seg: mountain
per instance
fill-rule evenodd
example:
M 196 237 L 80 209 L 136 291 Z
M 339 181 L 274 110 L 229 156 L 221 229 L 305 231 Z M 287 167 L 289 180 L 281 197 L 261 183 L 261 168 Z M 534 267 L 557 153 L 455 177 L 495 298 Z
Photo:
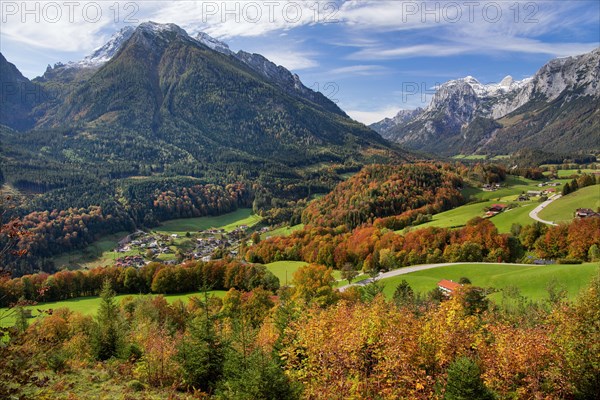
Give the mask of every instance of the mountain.
M 509 75 L 497 84 L 482 84 L 471 76 L 447 82 L 438 88 L 429 106 L 422 112 L 416 113 L 409 118 L 394 123 L 384 120 L 371 126 L 385 137 L 399 143 L 408 148 L 447 155 L 477 153 L 506 154 L 519 147 L 527 147 L 549 151 L 586 151 L 599 148 L 600 110 L 600 48 L 584 55 L 555 59 L 543 66 L 533 77 L 516 82 Z
M 0 112 L 0 124 L 4 124 L 18 130 L 23 130 L 30 129 L 35 123 L 32 113 L 33 109 L 40 101 L 44 94 L 43 89 L 22 75 L 15 65 L 7 61 L 5 57 L 0 52 L 0 81 L 1 89 Z
M 174 24 L 143 23 L 134 29 L 120 31 L 106 44 L 80 62 L 73 62 L 49 68 L 43 76 L 30 81 L 23 77 L 16 67 L 2 58 L 3 80 L 34 86 L 44 94 L 39 101 L 31 104 L 11 103 L 19 112 L 3 113 L 0 122 L 1 174 L 12 187 L 37 196 L 28 210 L 60 209 L 98 205 L 115 208 L 124 198 L 122 192 L 133 184 L 167 190 L 159 182 L 182 176 L 185 182 L 220 184 L 243 182 L 253 189 L 258 210 L 271 209 L 332 188 L 339 178 L 335 171 L 355 171 L 366 163 L 408 158 L 408 154 L 386 141 L 374 131 L 351 119 L 326 97 L 303 86 L 297 76 L 256 54 L 228 52 L 225 45 L 205 35 L 193 36 Z
M 321 94 L 306 89 L 294 76 L 282 67 L 276 67 L 262 56 L 240 53 L 234 57 L 212 49 L 189 35 L 175 24 L 143 23 L 135 30 L 114 55 L 56 105 L 48 109 L 35 123 L 38 128 L 55 128 L 64 127 L 121 129 L 134 130 L 148 140 L 160 140 L 184 150 L 194 159 L 201 159 L 221 148 L 225 151 L 233 151 L 261 157 L 267 155 L 282 162 L 305 162 L 314 156 L 328 160 L 343 160 L 348 151 L 358 154 L 363 146 L 377 146 L 384 150 L 385 142 L 379 135 L 347 117 L 336 105 Z
M 298 75 L 292 73 L 284 67 L 277 65 L 261 55 L 246 52 L 241 50 L 236 53 L 230 50 L 227 44 L 216 39 L 204 32 L 199 32 L 189 38 L 221 54 L 235 58 L 283 89 L 290 95 L 304 98 L 316 103 L 332 112 L 346 116 L 344 112 L 320 92 L 316 92 L 306 87 L 301 81 Z M 40 82 L 55 82 L 69 83 L 84 80 L 113 58 L 119 50 L 135 32 L 135 27 L 125 27 L 114 34 L 106 44 L 98 48 L 82 60 L 76 62 L 58 63 L 53 67 L 49 66 L 43 76 L 36 80 Z M 148 23 L 155 26 L 160 26 L 160 24 Z
M 390 118 L 386 118 L 376 123 L 369 125 L 372 129 L 381 134 L 384 135 L 394 127 L 409 122 L 418 116 L 425 110 L 419 107 L 413 110 L 400 110 L 394 117 Z

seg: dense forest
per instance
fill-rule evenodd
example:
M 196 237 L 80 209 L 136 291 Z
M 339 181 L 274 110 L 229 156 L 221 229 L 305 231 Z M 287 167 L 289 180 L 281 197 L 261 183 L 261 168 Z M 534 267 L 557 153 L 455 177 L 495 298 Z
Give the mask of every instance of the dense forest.
M 304 212 L 302 220 L 306 224 L 331 227 L 344 225 L 351 229 L 365 223 L 372 223 L 375 218 L 394 216 L 401 219 L 404 213 L 410 210 L 416 210 L 415 213 L 432 214 L 447 210 L 462 204 L 463 200 L 459 190 L 462 186 L 462 179 L 449 171 L 444 171 L 442 167 L 429 164 L 406 164 L 398 166 L 373 165 L 365 167 L 361 172 L 340 184 L 329 194 L 322 199 L 311 203 Z
M 218 215 L 236 210 L 239 207 L 248 207 L 252 205 L 252 192 L 243 184 L 216 185 L 212 184 L 200 185 L 197 180 L 180 178 L 150 180 L 130 180 L 119 187 L 119 198 L 115 195 L 102 201 L 103 206 L 55 208 L 51 207 L 44 211 L 23 212 L 23 205 L 9 205 L 15 201 L 5 201 L 5 210 L 2 216 L 8 223 L 19 223 L 20 236 L 11 236 L 0 230 L 0 247 L 11 246 L 12 251 L 2 254 L 1 262 L 15 274 L 30 273 L 36 269 L 52 272 L 54 267 L 47 259 L 52 256 L 67 251 L 84 247 L 95 241 L 102 235 L 122 231 L 132 231 L 136 226 L 154 227 L 161 221 L 170 219 L 197 216 Z

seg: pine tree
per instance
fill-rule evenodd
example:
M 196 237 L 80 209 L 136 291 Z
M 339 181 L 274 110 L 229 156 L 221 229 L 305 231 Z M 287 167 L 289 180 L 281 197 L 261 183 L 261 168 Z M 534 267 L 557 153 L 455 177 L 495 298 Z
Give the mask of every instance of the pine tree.
M 118 306 L 115 299 L 115 293 L 109 280 L 104 281 L 100 295 L 101 300 L 96 319 L 97 325 L 96 329 L 92 338 L 92 346 L 97 359 L 100 360 L 106 360 L 112 357 L 117 357 L 121 355 L 124 348 L 124 331 L 121 317 Z
M 447 400 L 471 400 L 475 399 L 482 400 L 494 399 L 495 398 L 491 391 L 486 387 L 480 375 L 480 369 L 476 362 L 467 357 L 462 356 L 455 360 L 448 368 L 448 377 L 444 399 Z
M 203 390 L 208 393 L 213 393 L 222 377 L 225 354 L 226 347 L 215 331 L 214 326 L 214 316 L 210 315 L 208 289 L 205 282 L 203 289 L 205 298 L 203 304 L 205 313 L 191 321 L 188 327 L 188 332 L 179 346 L 177 358 L 183 370 L 183 375 L 185 383 L 190 387 Z
M 403 279 L 399 285 L 396 288 L 394 292 L 393 297 L 394 302 L 398 305 L 406 305 L 410 303 L 414 300 L 414 294 L 413 290 L 407 281 Z

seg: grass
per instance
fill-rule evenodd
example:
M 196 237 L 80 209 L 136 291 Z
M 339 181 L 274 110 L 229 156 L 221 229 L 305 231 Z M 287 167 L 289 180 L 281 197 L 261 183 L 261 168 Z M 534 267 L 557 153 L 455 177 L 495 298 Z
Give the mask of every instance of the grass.
M 468 187 L 463 190 L 463 196 L 468 199 L 470 198 L 478 200 L 496 200 L 505 201 L 512 200 L 522 193 L 531 190 L 541 190 L 536 186 L 541 182 L 523 178 L 518 176 L 508 175 L 506 179 L 502 184 L 507 186 L 495 191 L 484 191 L 480 188 L 476 188 Z
M 484 191 L 480 188 L 468 187 L 463 190 L 463 196 L 468 199 L 481 201 L 478 203 L 471 203 L 433 216 L 432 221 L 418 226 L 417 229 L 431 226 L 440 227 L 458 227 L 463 226 L 472 218 L 484 215 L 483 209 L 495 203 L 518 203 L 520 207 L 498 214 L 490 219 L 497 227 L 501 233 L 508 233 L 513 223 L 519 223 L 523 226 L 534 222 L 529 216 L 529 212 L 534 209 L 538 203 L 534 200 L 527 202 L 516 202 L 519 195 L 530 190 L 540 190 L 544 189 L 537 186 L 540 182 L 516 176 L 509 175 L 504 183 L 508 186 L 492 192 Z M 569 181 L 568 179 L 560 180 L 555 181 L 563 184 Z M 556 190 L 560 191 L 562 186 L 558 186 Z
M 277 261 L 265 265 L 269 271 L 271 271 L 275 276 L 279 278 L 280 284 L 282 286 L 290 283 L 292 279 L 293 273 L 297 271 L 301 267 L 308 264 L 306 262 L 298 261 Z
M 212 228 L 218 228 L 223 229 L 228 232 L 232 231 L 241 225 L 253 226 L 261 221 L 261 217 L 253 214 L 251 209 L 243 208 L 230 213 L 217 216 L 203 217 L 183 219 L 177 219 L 164 222 L 161 226 L 156 229 L 157 232 L 169 234 L 177 234 L 184 235 L 188 232 L 195 232 L 200 230 L 204 230 Z
M 539 213 L 539 217 L 545 220 L 556 222 L 566 222 L 572 220 L 574 217 L 574 213 L 577 208 L 590 208 L 595 210 L 600 207 L 600 185 L 594 185 L 580 189 L 557 200 L 552 203 Z
M 357 172 L 347 172 L 339 175 L 341 179 L 346 180 L 347 180 L 353 176 L 357 174 Z
M 266 239 L 267 237 L 271 237 L 288 236 L 295 231 L 303 229 L 304 225 L 305 224 L 296 224 L 298 225 L 291 226 L 287 226 L 281 227 L 265 233 L 261 234 L 261 239 Z
M 566 178 L 570 177 L 574 175 L 579 175 L 583 173 L 587 173 L 590 174 L 595 172 L 599 172 L 600 170 L 594 169 L 560 169 L 562 170 L 557 170 L 557 174 L 559 178 Z M 546 172 L 547 175 L 551 172 Z
M 72 265 L 83 265 L 90 268 L 112 264 L 116 258 L 126 255 L 140 254 L 138 251 L 131 251 L 127 253 L 116 253 L 112 251 L 117 245 L 119 240 L 128 234 L 128 232 L 119 232 L 117 233 L 105 236 L 81 250 L 77 250 L 62 254 L 54 258 L 55 265 L 58 269 Z
M 100 303 L 100 299 L 97 295 L 93 297 L 84 297 L 60 301 L 54 302 L 41 303 L 35 306 L 25 307 L 25 309 L 31 309 L 34 317 L 39 315 L 38 310 L 45 310 L 61 308 L 68 308 L 74 312 L 78 312 L 85 315 L 95 315 Z M 178 299 L 186 303 L 190 297 L 203 295 L 201 292 L 195 292 L 191 293 L 167 295 L 163 295 L 168 302 L 172 303 Z M 12 317 L 5 318 L 1 321 L 3 326 L 9 326 L 14 324 L 14 318 Z M 118 303 L 124 298 L 128 296 L 139 297 L 148 295 L 133 294 L 135 295 L 128 295 L 127 294 L 114 296 Z M 226 291 L 218 290 L 208 292 L 212 295 L 222 298 L 226 293 Z M 0 315 L 8 310 L 5 309 L 0 309 Z
M 455 159 L 470 160 L 483 160 L 487 159 L 487 155 L 466 155 L 461 154 L 451 157 Z
M 498 229 L 499 233 L 509 233 L 513 223 L 518 223 L 524 226 L 532 223 L 534 221 L 529 217 L 529 213 L 540 203 L 536 202 L 521 204 L 518 208 L 511 209 L 497 215 L 491 218 L 491 220 Z
M 404 279 L 409 283 L 415 292 L 426 293 L 434 289 L 441 279 L 449 279 L 457 281 L 462 277 L 468 277 L 474 285 L 499 289 L 514 286 L 520 289 L 521 294 L 532 300 L 540 301 L 547 298 L 547 287 L 550 282 L 555 281 L 564 286 L 567 291 L 568 298 L 574 299 L 583 288 L 587 287 L 592 277 L 597 274 L 600 266 L 597 262 L 578 265 L 521 266 L 501 264 L 462 264 L 437 268 L 415 272 L 391 278 L 381 280 L 385 285 L 384 293 L 386 297 L 391 298 L 396 287 Z M 491 299 L 500 300 L 500 294 L 491 295 Z
M 414 227 L 413 229 L 419 229 L 432 226 L 448 228 L 449 227 L 455 227 L 464 226 L 466 222 L 475 217 L 484 215 L 484 208 L 496 202 L 488 201 L 473 204 L 469 204 L 447 211 L 434 215 L 433 216 L 432 221 Z

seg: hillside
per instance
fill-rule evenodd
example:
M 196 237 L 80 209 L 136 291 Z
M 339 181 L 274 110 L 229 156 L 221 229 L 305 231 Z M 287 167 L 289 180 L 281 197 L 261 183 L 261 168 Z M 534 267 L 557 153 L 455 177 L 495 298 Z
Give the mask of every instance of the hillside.
M 101 221 L 83 235 L 68 238 L 64 251 L 84 246 L 100 235 L 132 229 L 136 226 L 153 226 L 165 219 L 213 215 L 251 206 L 258 212 L 272 214 L 268 221 L 288 221 L 296 212 L 296 202 L 317 193 L 328 192 L 341 178 L 340 173 L 355 171 L 364 163 L 406 159 L 409 154 L 392 146 L 372 130 L 350 118 L 326 97 L 303 86 L 297 76 L 256 54 L 228 52 L 205 37 L 192 37 L 176 25 L 149 23 L 116 33 L 108 43 L 80 62 L 56 65 L 39 78 L 30 81 L 2 56 L 2 78 L 12 85 L 25 88 L 34 87 L 42 94 L 31 103 L 13 102 L 0 114 L 1 174 L 8 187 L 24 196 L 15 198 L 19 203 L 11 215 L 25 217 L 31 213 L 76 208 L 86 211 L 67 211 L 77 218 L 99 212 Z M 60 245 L 34 246 L 28 254 L 36 268 L 49 269 L 38 259 L 61 251 Z M 231 201 L 228 184 L 242 189 L 243 195 Z M 54 232 L 52 240 L 61 240 L 61 234 Z M 167 196 L 166 207 L 156 204 Z

